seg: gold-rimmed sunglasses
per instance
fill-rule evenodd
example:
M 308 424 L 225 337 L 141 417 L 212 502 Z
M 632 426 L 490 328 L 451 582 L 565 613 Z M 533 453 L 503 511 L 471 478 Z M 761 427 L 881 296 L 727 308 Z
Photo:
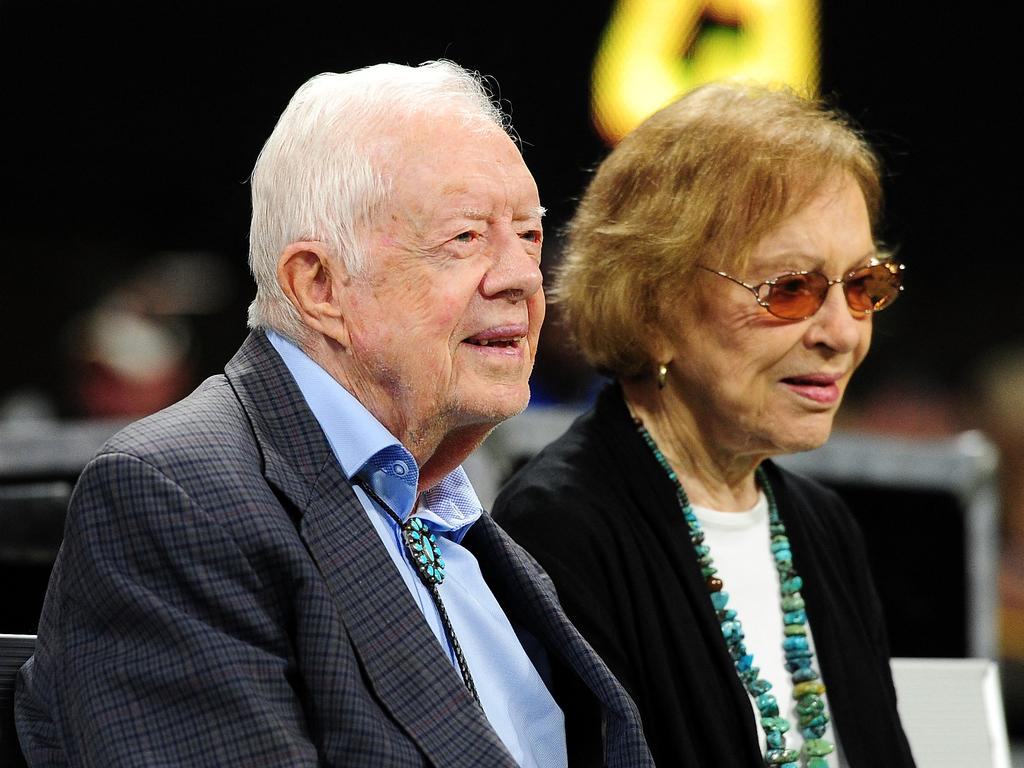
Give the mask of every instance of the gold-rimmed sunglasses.
M 830 287 L 837 284 L 842 285 L 847 303 L 851 311 L 866 315 L 880 311 L 892 304 L 903 290 L 902 278 L 905 267 L 902 263 L 888 260 L 873 262 L 867 266 L 851 271 L 841 278 L 832 280 L 820 272 L 804 271 L 783 274 L 753 286 L 724 272 L 700 265 L 700 268 L 727 279 L 751 291 L 759 305 L 778 318 L 790 320 L 802 320 L 813 316 L 823 305 Z

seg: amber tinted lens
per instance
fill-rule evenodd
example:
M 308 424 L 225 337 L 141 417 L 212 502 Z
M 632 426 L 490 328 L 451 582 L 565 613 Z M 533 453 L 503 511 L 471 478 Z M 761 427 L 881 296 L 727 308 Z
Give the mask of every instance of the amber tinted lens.
M 899 296 L 902 276 L 898 264 L 882 264 L 855 271 L 844 280 L 844 289 L 848 304 L 853 310 L 863 312 L 877 312 L 891 304 Z
M 819 273 L 785 275 L 779 278 L 770 286 L 767 298 L 768 309 L 771 314 L 784 319 L 803 319 L 811 316 L 821 307 L 828 288 L 828 280 Z

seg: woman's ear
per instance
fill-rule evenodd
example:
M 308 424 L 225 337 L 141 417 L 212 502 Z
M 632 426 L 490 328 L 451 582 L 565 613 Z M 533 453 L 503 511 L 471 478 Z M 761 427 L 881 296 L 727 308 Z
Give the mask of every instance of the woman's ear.
M 279 258 L 277 266 L 277 280 L 282 290 L 298 313 L 303 324 L 312 330 L 348 348 L 348 338 L 339 292 L 349 279 L 347 271 L 339 259 L 332 258 L 322 243 L 309 241 L 289 243 Z
M 642 345 L 654 363 L 654 369 L 657 369 L 658 364 L 667 364 L 671 362 L 675 350 L 666 331 L 660 324 L 647 324 Z

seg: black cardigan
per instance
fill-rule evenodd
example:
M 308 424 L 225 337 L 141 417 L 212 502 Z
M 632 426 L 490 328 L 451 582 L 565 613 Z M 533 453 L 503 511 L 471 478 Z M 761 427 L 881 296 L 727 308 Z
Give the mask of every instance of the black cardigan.
M 731 662 L 704 583 L 698 569 L 673 485 L 637 433 L 617 385 L 602 391 L 594 409 L 578 419 L 568 432 L 533 458 L 507 485 L 495 502 L 494 517 L 550 573 L 567 613 L 637 702 L 655 762 L 668 768 L 711 765 L 735 768 L 763 766 L 752 708 Z M 818 483 L 764 463 L 792 544 L 794 564 L 806 583 L 802 591 L 817 650 L 819 668 L 827 686 L 830 714 L 851 768 L 914 766 L 898 716 L 881 609 L 869 572 L 860 531 L 838 496 Z

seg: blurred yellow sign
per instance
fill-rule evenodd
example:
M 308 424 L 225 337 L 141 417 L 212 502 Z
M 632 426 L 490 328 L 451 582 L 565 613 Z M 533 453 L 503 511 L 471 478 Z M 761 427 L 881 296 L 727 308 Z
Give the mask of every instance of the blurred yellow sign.
M 818 0 L 618 0 L 600 45 L 594 67 L 592 86 L 592 109 L 595 126 L 608 143 L 614 144 L 650 114 L 686 91 L 713 80 L 736 78 L 773 84 L 784 83 L 808 95 L 816 95 L 819 81 L 818 20 Z

